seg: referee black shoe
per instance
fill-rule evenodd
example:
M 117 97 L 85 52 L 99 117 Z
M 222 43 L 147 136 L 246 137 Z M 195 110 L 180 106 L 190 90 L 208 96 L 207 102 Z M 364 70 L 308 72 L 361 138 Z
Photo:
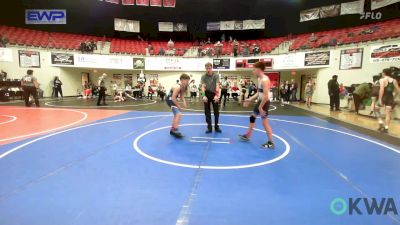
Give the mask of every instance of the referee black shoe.
M 219 126 L 215 126 L 215 131 L 218 133 L 222 133 L 222 131 Z

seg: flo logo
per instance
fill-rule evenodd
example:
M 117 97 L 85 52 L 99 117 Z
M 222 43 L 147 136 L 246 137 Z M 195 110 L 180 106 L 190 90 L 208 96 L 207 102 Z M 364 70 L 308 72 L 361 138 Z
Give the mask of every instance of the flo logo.
M 339 216 L 347 213 L 350 215 L 387 215 L 388 213 L 392 213 L 395 215 L 399 215 L 393 198 L 383 198 L 379 199 L 375 198 L 350 198 L 346 200 L 342 198 L 336 198 L 332 200 L 330 205 L 330 209 L 332 213 Z
M 360 20 L 366 20 L 370 19 L 375 20 L 380 20 L 382 17 L 382 13 L 380 12 L 364 12 L 360 14 Z

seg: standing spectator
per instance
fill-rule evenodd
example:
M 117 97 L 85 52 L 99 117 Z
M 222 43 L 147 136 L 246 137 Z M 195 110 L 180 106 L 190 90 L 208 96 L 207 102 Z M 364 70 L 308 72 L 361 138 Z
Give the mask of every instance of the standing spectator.
M 63 98 L 62 88 L 62 84 L 63 84 L 57 75 L 54 80 L 55 96 L 57 98 L 58 98 L 58 94 L 60 94 L 60 97 Z
M 206 133 L 211 133 L 212 131 L 211 110 L 210 106 L 212 103 L 214 113 L 215 121 L 214 120 L 215 126 L 214 125 L 215 131 L 219 133 L 222 132 L 219 126 L 219 89 L 219 75 L 215 74 L 212 70 L 213 68 L 211 63 L 206 63 L 205 66 L 206 70 L 206 74 L 201 77 L 202 93 L 204 105 L 207 127 Z
M 306 104 L 309 109 L 311 108 L 312 97 L 314 92 L 315 85 L 312 79 L 310 78 L 309 78 L 305 88 L 305 90 Z
M 207 44 L 211 44 L 211 39 L 209 37 L 206 43 Z
M 223 44 L 219 41 L 213 46 L 215 46 L 216 54 L 217 57 L 219 58 L 221 56 L 222 52 L 222 48 Z
M 166 95 L 166 90 L 164 86 L 162 86 L 160 90 L 159 97 L 160 95 L 161 101 L 164 101 L 164 99 Z
M 197 98 L 197 92 L 198 88 L 196 84 L 195 85 L 195 80 L 192 80 L 189 86 L 190 94 L 191 101 L 195 101 Z
M 371 98 L 370 97 L 372 93 L 372 83 L 363 83 L 358 86 L 357 86 L 353 92 L 353 98 L 355 107 L 355 111 L 358 115 L 359 113 L 359 111 L 360 105 L 364 99 L 369 98 Z
M 255 42 L 253 45 L 253 52 L 254 56 L 258 56 L 256 55 L 260 54 L 260 48 Z
M 160 56 L 164 56 L 165 55 L 165 51 L 164 48 L 161 47 L 159 50 L 159 54 Z
M 341 111 L 340 108 L 340 100 L 339 96 L 340 92 L 339 88 L 338 77 L 337 75 L 334 75 L 330 81 L 328 83 L 328 91 L 330 98 L 330 110 L 332 111 L 336 110 L 337 111 Z
M 99 95 L 97 103 L 97 106 L 100 106 L 101 100 L 103 103 L 103 105 L 107 105 L 106 102 L 106 89 L 107 91 L 105 80 L 108 74 L 104 73 L 103 74 L 99 79 L 98 81 Z
M 54 98 L 55 97 L 55 93 L 56 91 L 54 83 L 55 78 L 55 76 L 53 80 L 50 80 L 50 86 L 52 90 L 51 98 Z
M 170 49 L 174 48 L 174 41 L 173 43 L 172 39 L 170 39 L 167 44 L 167 47 Z
M 225 35 L 224 32 L 221 36 L 221 42 L 225 42 L 226 38 L 225 39 Z
M 228 78 L 229 77 L 225 76 L 223 81 L 221 83 L 221 95 L 220 102 L 222 102 L 222 98 L 224 98 L 223 105 L 224 108 L 226 105 L 226 99 L 228 95 L 228 91 L 230 87 L 230 81 L 229 83 Z
M 26 75 L 21 79 L 21 85 L 23 89 L 24 93 L 25 106 L 28 107 L 32 106 L 31 105 L 29 99 L 31 94 L 33 96 L 35 103 L 36 107 L 40 107 L 38 96 L 37 88 L 39 88 L 39 83 L 37 82 L 37 78 L 33 76 L 33 70 L 28 70 Z
M 249 47 L 247 43 L 244 43 L 243 46 L 242 55 L 246 57 L 248 57 L 250 53 Z
M 285 87 L 286 91 L 285 100 L 287 104 L 290 104 L 291 90 L 292 85 L 288 82 L 290 81 L 286 81 L 285 83 Z
M 297 91 L 298 87 L 297 83 L 293 78 L 291 81 L 291 101 L 297 101 Z
M 229 42 L 232 43 L 233 41 L 233 37 L 231 36 L 229 36 Z
M 232 44 L 232 46 L 234 57 L 238 57 L 237 56 L 239 52 L 238 47 L 239 49 L 239 44 L 235 39 Z

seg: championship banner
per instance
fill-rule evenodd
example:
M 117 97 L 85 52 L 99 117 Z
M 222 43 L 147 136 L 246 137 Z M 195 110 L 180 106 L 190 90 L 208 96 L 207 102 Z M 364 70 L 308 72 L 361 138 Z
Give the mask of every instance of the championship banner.
M 226 69 L 226 70 L 230 69 L 230 59 L 213 59 L 213 69 Z
M 119 0 L 104 0 L 107 2 L 115 4 L 119 4 Z
M 138 21 L 128 20 L 115 18 L 114 21 L 114 29 L 117 31 L 121 31 L 139 33 L 140 31 L 140 22 Z
M 0 48 L 0 62 L 12 62 L 13 60 L 13 58 L 12 49 L 6 48 Z
M 356 1 L 344 3 L 341 4 L 340 14 L 342 15 L 353 14 L 360 14 L 364 12 L 364 6 L 365 0 L 358 0 L 360 1 Z
M 158 22 L 159 31 L 164 32 L 173 32 L 173 29 L 174 27 L 172 22 Z
M 162 7 L 162 0 L 150 0 L 150 6 L 155 7 Z
M 243 30 L 258 29 L 265 29 L 265 19 L 260 19 L 262 20 L 244 20 L 243 23 Z
M 150 80 L 150 82 L 149 80 L 151 86 L 158 86 L 158 79 L 159 75 L 157 74 L 150 74 L 149 76 Z
M 353 49 L 341 50 L 340 62 L 340 66 L 339 69 L 341 70 L 360 69 L 362 68 L 363 54 L 363 48 L 357 48 Z
M 175 23 L 173 26 L 173 31 L 176 32 L 186 32 L 187 30 L 187 24 L 183 23 Z
M 325 6 L 320 8 L 320 18 L 324 18 L 335 17 L 340 15 L 340 9 L 341 5 L 331 5 L 329 6 Z
M 163 0 L 163 6 L 166 7 L 170 7 L 174 8 L 176 5 L 176 0 Z
M 323 66 L 330 65 L 330 51 L 326 51 L 324 52 L 319 52 L 305 53 L 304 66 L 308 67 L 311 66 Z
M 371 10 L 373 10 L 387 6 L 393 4 L 400 2 L 400 0 L 371 0 Z
M 136 0 L 136 5 L 141 6 L 149 6 L 149 0 Z
M 74 56 L 73 54 L 65 53 L 51 53 L 51 64 L 54 65 L 74 65 Z
M 19 55 L 19 64 L 21 68 L 40 68 L 40 52 L 34 51 L 30 51 L 20 50 L 18 51 Z
M 220 30 L 234 30 L 235 28 L 235 21 L 220 21 Z
M 133 58 L 133 69 L 137 69 L 141 70 L 145 69 L 145 62 L 144 58 Z
M 389 62 L 391 63 L 396 62 L 400 62 L 400 44 L 392 45 L 394 44 L 390 45 L 385 45 L 373 46 L 371 47 L 371 51 L 370 62 L 374 63 Z
M 220 30 L 220 27 L 221 23 L 219 22 L 207 22 L 207 31 L 216 31 Z
M 309 9 L 300 11 L 300 22 L 308 21 L 312 20 L 319 19 L 320 9 L 321 8 L 312 8 L 314 9 Z
M 235 21 L 234 28 L 234 30 L 243 30 L 243 21 Z
M 135 5 L 135 0 L 122 0 L 122 5 Z

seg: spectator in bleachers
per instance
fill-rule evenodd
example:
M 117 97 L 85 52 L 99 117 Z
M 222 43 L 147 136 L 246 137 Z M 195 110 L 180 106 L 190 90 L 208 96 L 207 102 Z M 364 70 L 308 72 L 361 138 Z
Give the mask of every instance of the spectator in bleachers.
M 219 40 L 214 46 L 215 46 L 216 54 L 217 57 L 220 57 L 222 53 L 222 49 L 223 45 Z
M 232 43 L 233 41 L 233 37 L 231 36 L 229 36 L 229 42 Z
M 253 52 L 254 56 L 258 56 L 256 55 L 260 54 L 260 50 L 261 52 L 260 47 L 261 46 L 258 46 L 255 42 L 253 45 Z
M 209 37 L 206 43 L 207 44 L 211 44 L 211 39 Z
M 172 39 L 170 39 L 167 44 L 167 47 L 170 49 L 174 48 L 174 41 L 173 43 Z
M 232 46 L 234 57 L 236 57 L 237 56 L 239 52 L 238 47 L 239 49 L 239 44 L 237 40 L 236 39 L 232 42 Z
M 165 54 L 165 50 L 161 47 L 159 50 L 159 54 L 160 56 L 164 56 Z
M 152 55 L 154 54 L 154 48 L 150 42 L 148 44 L 148 48 L 147 46 L 149 54 Z
M 6 45 L 7 45 L 9 41 L 8 40 L 5 36 L 0 35 L 0 47 L 6 47 Z
M 243 43 L 242 48 L 243 48 L 242 53 L 242 55 L 246 57 L 250 55 L 250 52 L 249 47 L 247 43 Z
M 98 49 L 97 44 L 94 40 L 91 40 L 89 46 L 90 44 L 90 51 L 93 52 L 93 51 Z
M 207 52 L 206 53 L 208 57 L 212 57 L 213 55 L 213 48 L 207 48 Z
M 315 34 L 313 32 L 309 38 L 309 42 L 316 42 L 317 40 L 317 38 Z

